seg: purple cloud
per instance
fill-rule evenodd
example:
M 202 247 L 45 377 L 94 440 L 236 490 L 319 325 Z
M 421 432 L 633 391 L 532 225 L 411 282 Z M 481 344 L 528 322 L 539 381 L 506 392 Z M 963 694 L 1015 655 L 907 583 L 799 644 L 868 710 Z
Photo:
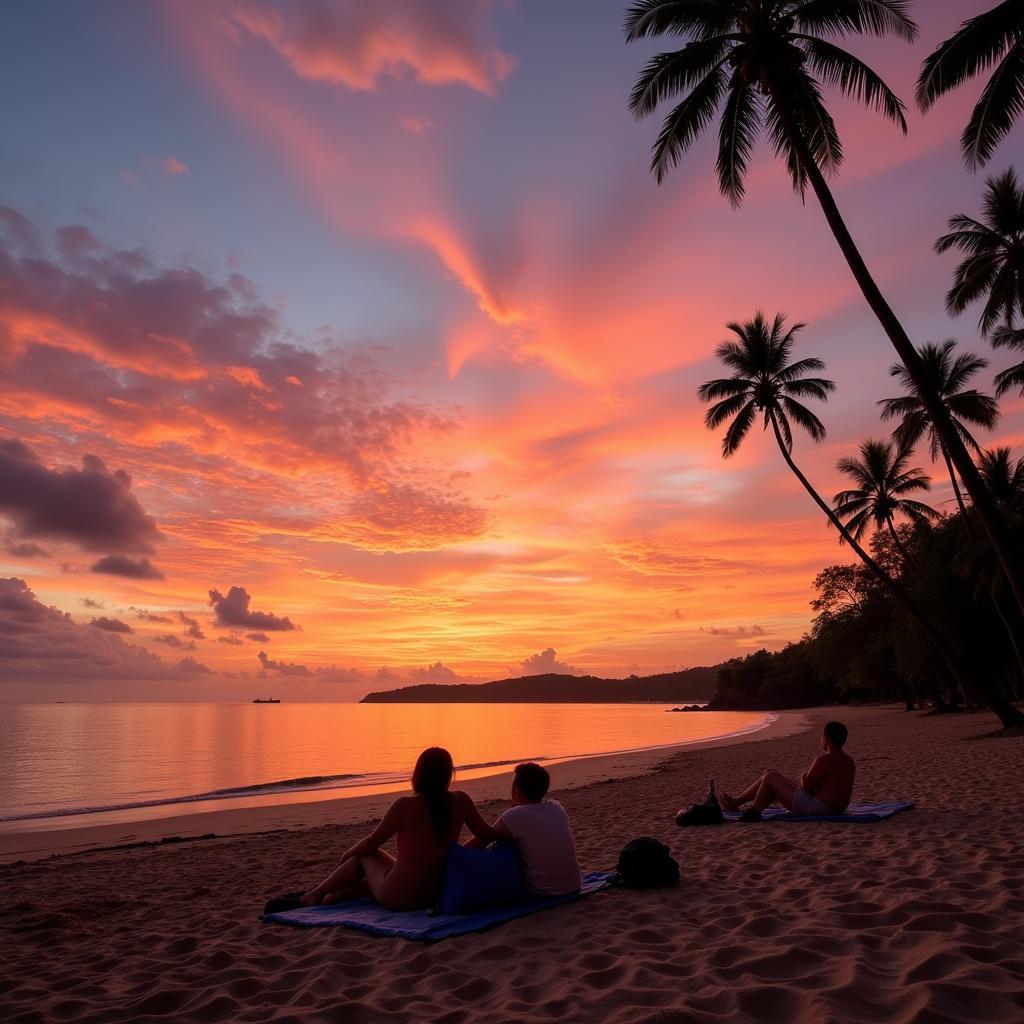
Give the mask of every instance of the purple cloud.
M 0 439 L 0 511 L 11 520 L 14 540 L 41 538 L 70 541 L 87 551 L 143 554 L 152 553 L 159 534 L 154 519 L 146 513 L 131 491 L 131 477 L 123 470 L 109 471 L 97 456 L 84 455 L 81 468 L 48 469 L 22 441 L 12 438 Z
M 119 633 L 91 624 L 78 624 L 66 613 L 54 607 L 42 604 L 23 580 L 16 578 L 0 579 L 0 679 L 14 681 L 45 679 L 55 682 L 82 680 L 110 681 L 115 680 L 175 680 L 209 672 L 208 668 L 190 658 L 170 664 L 139 645 L 126 642 Z
M 178 649 L 191 651 L 196 649 L 196 645 L 194 641 L 185 641 L 175 634 L 165 634 L 163 635 L 157 635 L 152 638 L 157 642 Z
M 179 611 L 178 616 L 180 621 L 186 626 L 185 635 L 195 639 L 206 639 L 205 635 L 198 620 L 185 614 L 184 612 Z
M 260 674 L 262 676 L 269 673 L 276 673 L 281 675 L 297 677 L 310 677 L 314 674 L 306 665 L 299 663 L 288 663 L 271 659 L 261 650 L 258 655 L 258 659 L 262 667 Z
M 130 634 L 134 633 L 133 628 L 128 624 L 118 619 L 103 616 L 91 619 L 90 625 L 96 628 L 108 631 L 113 633 Z
M 7 553 L 16 558 L 21 558 L 25 559 L 46 556 L 50 553 L 39 545 L 32 542 L 21 542 L 12 540 L 4 547 Z
M 251 596 L 243 587 L 232 586 L 226 596 L 216 589 L 209 590 L 209 603 L 214 609 L 217 626 L 248 628 L 258 631 L 291 631 L 298 628 L 289 618 L 265 612 L 250 611 Z
M 161 580 L 165 578 L 163 573 L 146 558 L 133 558 L 123 555 L 109 555 L 100 559 L 91 566 L 90 571 L 95 573 L 120 576 L 135 579 L 154 579 Z

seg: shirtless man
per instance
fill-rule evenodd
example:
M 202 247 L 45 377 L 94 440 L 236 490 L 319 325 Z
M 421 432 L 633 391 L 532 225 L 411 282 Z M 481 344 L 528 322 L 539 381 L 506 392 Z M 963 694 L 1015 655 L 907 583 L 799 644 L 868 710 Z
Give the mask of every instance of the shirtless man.
M 750 822 L 762 821 L 762 811 L 776 801 L 798 817 L 816 815 L 834 815 L 844 813 L 851 799 L 855 773 L 855 763 L 843 750 L 848 734 L 847 726 L 832 720 L 824 726 L 820 741 L 823 754 L 819 755 L 796 783 L 774 770 L 767 772 L 735 797 L 723 793 L 721 801 L 725 809 L 735 811 L 748 801 L 753 801 L 752 807 L 743 812 L 740 820 Z

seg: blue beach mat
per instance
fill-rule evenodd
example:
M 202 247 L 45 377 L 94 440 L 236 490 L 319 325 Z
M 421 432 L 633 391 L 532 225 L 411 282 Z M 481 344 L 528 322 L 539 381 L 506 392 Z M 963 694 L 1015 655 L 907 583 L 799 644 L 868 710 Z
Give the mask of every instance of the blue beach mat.
M 322 927 L 345 926 L 378 935 L 404 938 L 418 941 L 431 942 L 456 935 L 485 930 L 513 919 L 572 902 L 613 886 L 613 872 L 591 872 L 583 875 L 581 892 L 562 896 L 547 897 L 469 914 L 431 914 L 426 911 L 395 912 L 386 910 L 371 899 L 365 898 L 338 904 L 305 908 L 262 916 L 262 920 L 299 927 Z
M 763 812 L 763 821 L 795 822 L 799 823 L 822 822 L 871 823 L 889 818 L 900 812 L 913 809 L 915 805 L 912 801 L 897 801 L 899 802 L 851 803 L 844 814 L 796 816 L 781 807 L 770 807 Z M 741 812 L 725 811 L 724 816 L 727 821 L 740 821 Z

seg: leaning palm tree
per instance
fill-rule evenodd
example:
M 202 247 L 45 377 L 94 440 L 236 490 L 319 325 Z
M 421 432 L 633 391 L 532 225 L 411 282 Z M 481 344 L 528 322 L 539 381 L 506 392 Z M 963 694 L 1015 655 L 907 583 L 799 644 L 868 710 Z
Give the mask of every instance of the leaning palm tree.
M 979 454 L 981 450 L 967 424 L 991 430 L 998 420 L 999 408 L 994 398 L 977 390 L 965 387 L 976 374 L 988 364 L 984 359 L 969 353 L 952 356 L 957 343 L 951 339 L 940 345 L 926 343 L 919 350 L 931 386 L 938 394 L 963 442 Z M 947 450 L 910 375 L 901 363 L 890 366 L 890 375 L 898 379 L 905 393 L 902 397 L 879 400 L 882 421 L 899 418 L 900 422 L 892 437 L 902 448 L 912 448 L 927 435 L 930 455 L 933 462 L 941 455 L 946 465 L 958 505 L 962 513 L 967 513 L 955 471 Z
M 921 360 L 907 333 L 879 289 L 842 217 L 825 177 L 839 168 L 844 154 L 836 128 L 823 100 L 823 87 L 830 87 L 877 110 L 905 132 L 904 106 L 875 71 L 824 36 L 893 35 L 910 42 L 917 37 L 917 27 L 908 16 L 908 0 L 635 0 L 625 16 L 626 41 L 662 35 L 689 37 L 683 48 L 654 56 L 644 68 L 631 94 L 630 107 L 639 118 L 653 113 L 663 101 L 682 95 L 682 100 L 668 113 L 653 149 L 652 169 L 660 183 L 722 108 L 718 150 L 718 174 L 721 191 L 737 206 L 745 195 L 744 179 L 753 146 L 762 131 L 787 167 L 799 195 L 811 187 L 861 291 L 915 383 L 968 491 L 1024 615 L 1024 575 L 1019 567 L 1014 539 L 936 394 L 928 390 Z
M 939 97 L 995 66 L 961 138 L 962 152 L 969 167 L 974 170 L 986 163 L 1024 109 L 1024 2 L 1020 0 L 1004 0 L 992 9 L 966 21 L 925 60 L 917 85 L 917 100 L 922 110 L 926 112 Z
M 697 389 L 701 402 L 712 403 L 705 416 L 706 427 L 714 430 L 728 422 L 721 449 L 726 459 L 735 453 L 760 416 L 765 430 L 770 427 L 786 464 L 844 540 L 885 587 L 903 603 L 944 658 L 952 675 L 961 685 L 979 694 L 1006 726 L 1024 725 L 1024 716 L 986 684 L 967 682 L 968 674 L 945 637 L 930 622 L 908 591 L 879 565 L 851 535 L 830 505 L 821 497 L 793 459 L 793 422 L 817 441 L 825 439 L 825 426 L 802 399 L 826 400 L 836 386 L 831 380 L 811 375 L 825 369 L 822 360 L 813 357 L 790 362 L 795 337 L 805 325 L 800 322 L 787 329 L 784 316 L 779 314 L 770 323 L 760 311 L 753 320 L 726 324 L 734 338 L 721 342 L 715 353 L 731 372 L 729 377 L 713 379 Z
M 981 220 L 960 213 L 949 220 L 949 232 L 936 240 L 934 247 L 939 254 L 955 248 L 965 256 L 955 270 L 953 287 L 947 292 L 946 305 L 951 315 L 959 314 L 979 300 L 985 300 L 978 325 L 982 333 L 991 335 L 999 329 L 1013 333 L 1018 315 L 1024 317 L 1024 191 L 1012 167 L 1003 174 L 987 179 Z
M 911 449 L 891 440 L 866 440 L 860 446 L 858 456 L 841 458 L 837 464 L 839 471 L 852 480 L 855 486 L 837 493 L 833 500 L 834 511 L 854 539 L 859 541 L 871 524 L 877 530 L 887 528 L 905 564 L 910 566 L 914 563 L 895 527 L 895 517 L 902 517 L 917 525 L 925 525 L 939 517 L 929 505 L 908 496 L 930 490 L 930 481 L 920 469 L 906 467 L 911 455 Z

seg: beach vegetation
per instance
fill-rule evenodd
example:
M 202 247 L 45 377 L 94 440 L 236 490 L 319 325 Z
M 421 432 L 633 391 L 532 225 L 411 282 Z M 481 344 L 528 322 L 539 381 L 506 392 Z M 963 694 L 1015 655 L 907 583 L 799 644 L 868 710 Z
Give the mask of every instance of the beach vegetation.
M 906 133 L 905 106 L 878 74 L 834 40 L 860 35 L 891 36 L 910 42 L 918 37 L 907 0 L 637 0 L 626 10 L 626 41 L 665 36 L 686 40 L 680 48 L 652 56 L 637 79 L 628 104 L 637 118 L 651 115 L 666 101 L 677 101 L 665 117 L 652 150 L 651 169 L 660 184 L 717 117 L 719 110 L 717 175 L 721 192 L 737 207 L 744 199 L 746 174 L 755 143 L 763 134 L 786 167 L 799 197 L 811 189 L 865 299 L 892 344 L 972 502 L 975 516 L 987 535 L 1020 613 L 1024 615 L 1024 576 L 1012 531 L 985 483 L 918 351 L 873 277 L 841 213 L 826 179 L 839 170 L 844 157 L 841 140 L 823 96 L 826 88 L 868 106 Z M 1019 104 L 1019 95 L 1007 87 L 992 94 L 1007 110 L 992 121 L 995 132 Z M 740 439 L 747 428 L 741 419 L 729 428 Z M 1020 2 L 1001 5 L 1019 10 Z M 1011 59 L 1007 71 L 1017 66 Z
M 964 543 L 971 540 L 967 516 L 953 517 L 954 526 L 930 529 L 928 524 L 938 518 L 932 509 L 910 496 L 927 489 L 927 479 L 921 471 L 908 469 L 909 450 L 895 441 L 865 441 L 858 457 L 840 460 L 839 469 L 857 485 L 838 494 L 834 509 L 821 496 L 793 458 L 794 423 L 818 443 L 826 437 L 826 427 L 805 402 L 810 399 L 827 401 L 836 384 L 819 375 L 826 367 L 818 357 L 792 358 L 795 341 L 804 324 L 788 325 L 782 313 L 770 319 L 759 311 L 752 320 L 726 324 L 733 337 L 719 343 L 715 354 L 731 374 L 701 384 L 697 397 L 709 406 L 704 419 L 708 430 L 724 428 L 722 457 L 733 457 L 756 422 L 772 434 L 785 462 L 830 523 L 863 563 L 863 568 L 887 594 L 887 604 L 872 603 L 874 615 L 883 607 L 889 620 L 899 622 L 902 636 L 887 647 L 874 646 L 878 661 L 888 657 L 890 666 L 907 663 L 903 676 L 931 694 L 935 706 L 947 706 L 959 691 L 965 701 L 987 705 L 1007 727 L 1024 724 L 1024 714 L 1012 704 L 999 680 L 975 658 L 975 646 L 1000 620 L 983 601 L 995 599 L 993 587 L 979 599 L 954 575 L 952 566 Z M 800 645 L 784 661 L 787 686 L 762 680 L 753 690 L 744 674 L 719 676 L 720 701 L 736 703 L 737 694 L 785 689 L 787 701 L 813 687 L 814 673 L 800 669 Z M 962 624 L 975 621 L 980 606 L 991 614 L 975 631 L 963 633 Z M 870 524 L 876 528 L 869 553 L 859 541 Z M 851 589 L 866 601 L 869 594 L 860 580 Z M 894 521 L 903 517 L 913 532 L 904 534 Z M 913 656 L 901 646 L 910 638 L 918 649 Z M 1000 637 L 995 649 L 1006 649 L 1005 640 Z M 760 706 L 758 697 L 749 699 L 751 706 Z M 857 661 L 865 664 L 863 651 Z M 882 678 L 895 673 L 891 667 Z

